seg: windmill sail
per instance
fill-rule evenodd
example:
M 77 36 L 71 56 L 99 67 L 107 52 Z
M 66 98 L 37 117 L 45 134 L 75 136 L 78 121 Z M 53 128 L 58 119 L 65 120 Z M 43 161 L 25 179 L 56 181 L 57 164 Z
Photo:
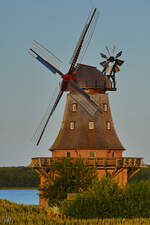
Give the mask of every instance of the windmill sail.
M 114 45 L 113 44 L 112 51 L 112 55 L 116 54 L 115 53 L 116 46 Z
M 111 56 L 109 49 L 106 45 L 105 47 L 109 56 Z
M 77 44 L 75 48 L 72 56 L 69 62 L 71 65 L 73 61 L 79 47 L 84 36 L 85 32 L 85 31 L 87 28 L 87 24 L 85 24 L 85 26 L 81 34 L 80 39 L 79 39 Z
M 71 80 L 70 80 L 68 84 L 68 89 L 71 93 L 71 97 L 81 105 L 83 109 L 87 111 L 90 114 L 88 115 L 95 116 L 93 115 L 97 112 L 102 113 L 101 109 L 100 108 L 95 102 L 91 100 L 89 95 L 84 92 L 77 84 L 76 86 L 76 83 Z
M 61 87 L 60 86 L 56 88 L 52 97 L 46 113 L 37 129 L 32 139 L 33 139 L 33 140 L 36 144 L 37 145 L 39 144 L 46 128 L 49 121 L 53 113 L 54 112 L 59 101 L 62 96 L 63 92 L 61 89 Z
M 87 21 L 87 23 L 86 23 L 79 40 L 71 58 L 70 62 L 71 66 L 69 72 L 70 74 L 74 68 L 75 64 L 77 64 L 77 60 L 79 62 L 81 62 L 91 39 L 99 16 L 99 12 L 97 8 L 95 8 L 92 12 Z
M 52 52 L 47 49 L 42 45 L 38 43 L 38 42 L 34 40 L 32 44 L 32 49 L 34 50 L 46 60 L 47 61 L 52 63 L 50 64 L 52 64 L 59 69 L 60 69 L 62 62 L 62 61 L 55 56 Z
M 84 39 L 84 40 L 81 51 L 80 52 L 79 58 L 78 59 L 78 63 L 82 63 L 80 62 L 82 61 L 87 49 L 89 45 L 91 40 L 94 33 L 95 28 L 99 17 L 100 12 L 96 9 L 95 14 L 89 27 L 86 35 Z
M 32 48 L 29 51 L 29 53 L 45 66 L 53 73 L 57 73 L 61 75 L 62 75 L 61 71 L 59 69 L 62 63 L 61 60 L 60 60 L 52 53 L 47 49 L 40 44 L 38 42 L 34 40 L 32 44 Z
M 40 124 L 33 137 L 33 140 L 36 142 L 37 146 L 40 142 L 48 123 L 62 96 L 64 91 L 70 91 L 72 96 L 83 108 L 85 110 L 90 114 L 88 115 L 94 116 L 96 112 L 102 113 L 101 109 L 100 108 L 95 102 L 91 100 L 89 95 L 76 84 L 73 80 L 72 73 L 74 70 L 77 63 L 77 61 L 82 59 L 88 46 L 93 34 L 99 14 L 99 11 L 95 8 L 91 13 L 85 26 L 75 49 L 72 57 L 70 62 L 71 64 L 70 68 L 67 74 L 63 74 L 60 70 L 59 68 L 60 68 L 62 62 L 52 53 L 36 41 L 33 41 L 32 46 L 30 49 L 29 53 L 30 53 L 40 62 L 45 66 L 52 72 L 55 74 L 58 73 L 61 77 L 63 79 L 60 87 L 55 92 L 55 94 L 52 99 L 45 116 Z

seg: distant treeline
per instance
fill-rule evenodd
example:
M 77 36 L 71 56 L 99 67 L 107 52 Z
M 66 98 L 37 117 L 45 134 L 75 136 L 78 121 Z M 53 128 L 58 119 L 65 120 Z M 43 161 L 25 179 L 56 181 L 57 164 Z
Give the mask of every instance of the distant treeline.
M 15 187 L 38 187 L 40 180 L 38 174 L 33 170 L 35 169 L 24 167 L 0 167 L 0 188 L 5 187 L 10 187 L 8 188 Z
M 34 169 L 26 167 L 0 167 L 0 188 L 7 187 L 38 187 L 40 180 L 38 175 L 34 170 Z M 142 169 L 135 175 L 129 180 L 129 182 L 136 181 L 146 180 L 150 179 L 150 166 L 147 167 Z

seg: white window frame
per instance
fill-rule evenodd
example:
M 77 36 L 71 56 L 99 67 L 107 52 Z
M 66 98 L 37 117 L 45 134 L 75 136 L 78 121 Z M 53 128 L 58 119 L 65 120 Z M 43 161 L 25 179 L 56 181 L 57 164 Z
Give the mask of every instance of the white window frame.
M 94 121 L 89 121 L 88 128 L 89 126 L 89 130 L 94 130 L 95 126 Z
M 72 106 L 72 112 L 76 112 L 77 110 L 77 103 L 73 103 Z
M 107 130 L 111 130 L 111 122 L 109 121 L 108 120 L 106 124 Z
M 74 130 L 75 128 L 75 121 L 71 121 L 70 124 L 70 130 Z
M 108 106 L 105 102 L 103 105 L 104 112 L 107 112 L 108 110 Z

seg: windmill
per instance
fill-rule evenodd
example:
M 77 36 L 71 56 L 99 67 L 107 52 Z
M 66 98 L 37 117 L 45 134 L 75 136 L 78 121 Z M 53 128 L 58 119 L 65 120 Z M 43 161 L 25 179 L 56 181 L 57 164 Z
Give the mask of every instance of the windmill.
M 79 40 L 74 51 L 70 61 L 71 66 L 66 74 L 63 74 L 58 68 L 58 67 L 61 63 L 61 61 L 48 50 L 36 41 L 33 41 L 32 48 L 30 48 L 29 53 L 34 57 L 41 63 L 49 69 L 52 73 L 60 75 L 62 79 L 59 90 L 53 103 L 51 104 L 47 113 L 47 117 L 42 121 L 42 125 L 37 130 L 34 136 L 37 141 L 37 145 L 39 144 L 42 137 L 49 121 L 59 102 L 64 92 L 69 91 L 72 93 L 78 93 L 77 98 L 75 94 L 74 97 L 79 104 L 92 116 L 93 116 L 97 113 L 101 113 L 101 109 L 100 108 L 94 101 L 90 99 L 89 95 L 82 89 L 79 86 L 76 82 L 76 78 L 73 73 L 75 70 L 79 61 L 82 59 L 88 46 L 93 34 L 96 24 L 97 20 L 99 16 L 99 12 L 97 8 L 96 8 L 92 10 L 92 11 L 84 27 Z
M 106 49 L 108 56 L 102 53 L 99 54 L 106 60 L 100 63 L 104 67 L 102 72 L 95 67 L 79 63 L 83 57 L 93 34 L 99 13 L 95 7 L 92 11 L 84 28 L 70 61 L 71 66 L 66 74 L 62 73 L 59 68 L 61 61 L 48 50 L 34 40 L 30 52 L 36 59 L 49 69 L 52 73 L 60 75 L 62 79 L 61 83 L 49 106 L 48 110 L 45 117 L 35 135 L 37 145 L 39 144 L 49 121 L 61 98 L 64 92 L 68 92 L 64 114 L 61 127 L 57 136 L 53 144 L 49 149 L 52 153 L 52 157 L 43 157 L 33 158 L 30 166 L 36 169 L 40 175 L 40 185 L 42 185 L 44 178 L 49 176 L 50 167 L 52 162 L 57 158 L 68 157 L 74 158 L 81 157 L 88 161 L 90 166 L 96 166 L 99 179 L 105 174 L 111 174 L 118 179 L 120 185 L 122 186 L 126 185 L 128 179 L 140 169 L 144 166 L 143 162 L 143 158 L 128 158 L 122 157 L 122 154 L 125 149 L 121 143 L 115 130 L 111 113 L 108 95 L 107 91 L 116 91 L 115 78 L 115 73 L 120 71 L 119 67 L 125 62 L 122 60 L 118 59 L 122 54 L 122 50 L 115 55 L 115 46 L 112 48 L 112 55 L 106 45 Z M 41 207 L 46 207 L 46 203 L 41 196 L 39 200 Z
M 112 79 L 114 87 L 115 88 L 116 88 L 115 75 L 115 73 L 120 71 L 119 67 L 124 63 L 124 61 L 119 59 L 118 58 L 122 55 L 122 51 L 119 51 L 114 57 L 115 49 L 115 45 L 113 45 L 112 51 L 112 55 L 110 52 L 109 48 L 107 46 L 105 47 L 108 54 L 108 56 L 104 55 L 106 54 L 100 53 L 100 54 L 102 58 L 105 58 L 105 61 L 101 62 L 100 65 L 103 66 L 103 71 L 108 77 Z

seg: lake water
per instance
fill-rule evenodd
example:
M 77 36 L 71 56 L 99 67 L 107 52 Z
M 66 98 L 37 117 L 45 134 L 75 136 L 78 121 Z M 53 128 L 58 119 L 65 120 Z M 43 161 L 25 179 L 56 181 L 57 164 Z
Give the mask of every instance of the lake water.
M 9 190 L 3 189 L 4 190 L 0 190 L 0 199 L 6 199 L 10 201 L 12 201 L 18 203 L 22 203 L 28 205 L 32 204 L 37 205 L 39 204 L 39 191 L 37 190 L 32 189 L 30 190 L 31 189 L 26 189 L 22 190 L 18 189 L 12 190 L 14 189 Z

